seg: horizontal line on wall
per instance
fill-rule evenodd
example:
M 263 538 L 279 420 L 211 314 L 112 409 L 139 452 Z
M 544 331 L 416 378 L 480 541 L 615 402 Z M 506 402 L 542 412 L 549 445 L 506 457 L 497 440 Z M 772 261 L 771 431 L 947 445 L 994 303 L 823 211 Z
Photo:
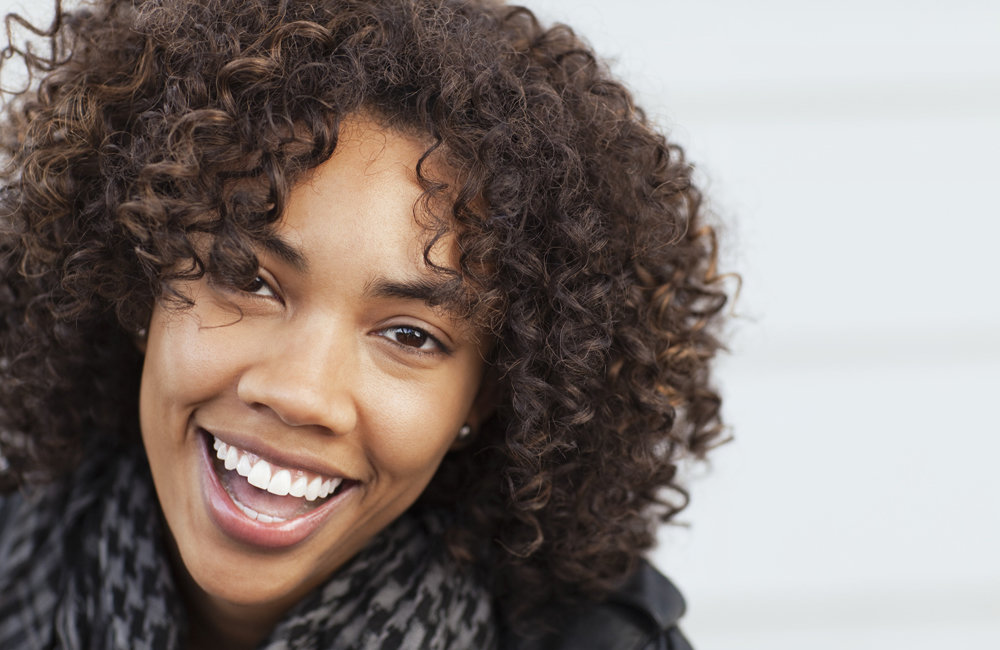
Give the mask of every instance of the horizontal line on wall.
M 847 593 L 835 595 L 801 593 L 785 597 L 768 596 L 759 592 L 752 598 L 730 599 L 712 599 L 704 595 L 699 596 L 697 612 L 692 611 L 690 618 L 708 621 L 725 621 L 727 628 L 733 632 L 779 628 L 783 629 L 868 628 L 904 625 L 978 621 L 995 624 L 1000 632 L 1000 582 L 981 585 L 940 585 L 894 589 L 860 587 Z
M 767 367 L 792 367 L 826 365 L 913 365 L 972 364 L 997 365 L 1000 372 L 1000 325 L 989 327 L 961 329 L 875 331 L 846 330 L 839 332 L 785 332 L 761 328 L 757 331 L 748 331 L 734 337 L 729 346 L 731 353 L 722 356 L 721 365 L 735 370 L 742 366 Z
M 955 118 L 982 118 L 995 120 L 1000 112 L 1000 79 L 989 78 L 958 82 L 932 81 L 904 83 L 888 79 L 885 83 L 857 83 L 799 84 L 794 79 L 782 84 L 771 81 L 759 83 L 744 82 L 727 87 L 660 93 L 656 96 L 648 95 L 642 98 L 651 106 L 661 106 L 683 123 L 702 121 L 737 121 L 834 120 L 890 120 L 945 116 Z

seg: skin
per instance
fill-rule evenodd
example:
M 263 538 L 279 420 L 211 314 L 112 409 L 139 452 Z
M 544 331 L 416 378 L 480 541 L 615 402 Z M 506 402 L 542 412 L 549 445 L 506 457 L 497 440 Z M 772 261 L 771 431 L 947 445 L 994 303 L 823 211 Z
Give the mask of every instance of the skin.
M 326 579 L 417 500 L 466 422 L 475 428 L 486 413 L 480 393 L 485 347 L 476 334 L 446 312 L 418 298 L 384 290 L 386 283 L 440 282 L 422 258 L 426 233 L 414 219 L 414 206 L 421 193 L 414 168 L 426 146 L 415 138 L 382 129 L 362 117 L 344 121 L 336 153 L 293 191 L 276 233 L 300 258 L 299 264 L 262 249 L 259 279 L 248 287 L 230 287 L 205 279 L 177 287 L 195 301 L 191 310 L 156 305 L 150 323 L 140 395 L 141 429 L 158 496 L 170 533 L 177 572 L 192 615 L 192 646 L 251 647 L 262 639 L 289 607 Z M 290 548 L 264 549 L 231 538 L 210 519 L 203 492 L 205 466 L 201 459 L 205 430 L 283 450 L 328 474 L 355 479 L 359 484 L 308 538 Z M 452 267 L 457 256 L 453 239 L 444 238 L 432 249 L 431 260 Z

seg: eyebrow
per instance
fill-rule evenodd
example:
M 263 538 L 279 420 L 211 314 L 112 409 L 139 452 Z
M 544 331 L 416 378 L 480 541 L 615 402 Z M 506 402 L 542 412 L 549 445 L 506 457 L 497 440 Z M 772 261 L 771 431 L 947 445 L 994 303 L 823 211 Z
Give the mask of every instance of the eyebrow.
M 260 242 L 264 249 L 270 254 L 278 258 L 283 262 L 293 267 L 296 271 L 303 272 L 308 271 L 308 262 L 305 256 L 293 245 L 278 235 L 272 234 L 266 237 Z
M 375 277 L 364 286 L 363 295 L 374 298 L 395 298 L 421 301 L 434 308 L 442 308 L 447 312 L 455 312 L 454 307 L 451 302 L 455 280 L 444 278 L 432 278 L 426 277 L 410 279 L 392 279 L 384 277 Z M 294 268 L 298 272 L 308 272 L 308 261 L 304 254 L 294 245 L 277 234 L 270 234 L 260 242 L 266 251 Z
M 441 279 L 421 278 L 397 280 L 381 277 L 369 281 L 364 290 L 365 295 L 375 298 L 397 298 L 421 301 L 432 307 L 441 307 L 450 312 L 447 299 L 451 294 L 451 289 L 453 282 L 447 279 Z

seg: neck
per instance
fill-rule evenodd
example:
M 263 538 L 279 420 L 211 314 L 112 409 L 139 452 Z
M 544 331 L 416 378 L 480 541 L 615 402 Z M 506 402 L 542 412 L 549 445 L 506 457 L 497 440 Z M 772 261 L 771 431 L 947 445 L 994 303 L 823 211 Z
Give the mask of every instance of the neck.
M 212 595 L 202 589 L 190 575 L 184 566 L 174 542 L 171 537 L 169 541 L 170 558 L 177 585 L 188 615 L 189 629 L 187 647 L 192 650 L 216 650 L 223 648 L 234 650 L 254 650 L 274 628 L 292 603 L 239 604 L 230 602 Z
M 262 607 L 245 606 L 222 602 L 206 594 L 194 585 L 199 594 L 190 593 L 188 589 L 183 589 L 185 601 L 188 606 L 190 628 L 189 632 L 188 647 L 192 650 L 215 650 L 222 648 L 237 650 L 254 650 L 272 629 L 280 617 Z

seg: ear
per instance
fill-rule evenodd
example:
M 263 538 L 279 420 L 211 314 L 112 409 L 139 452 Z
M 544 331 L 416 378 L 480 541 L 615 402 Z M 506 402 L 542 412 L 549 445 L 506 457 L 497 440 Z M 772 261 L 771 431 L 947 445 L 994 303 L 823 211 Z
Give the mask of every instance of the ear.
M 451 446 L 451 450 L 457 450 L 468 446 L 475 438 L 482 424 L 492 416 L 499 402 L 501 392 L 497 374 L 493 367 L 488 365 L 484 371 L 477 394 L 470 408 L 465 422 L 471 429 L 471 434 L 464 438 L 457 437 Z
M 145 355 L 147 342 L 148 330 L 147 328 L 142 328 L 133 334 L 133 342 L 135 346 L 140 352 L 141 354 Z

